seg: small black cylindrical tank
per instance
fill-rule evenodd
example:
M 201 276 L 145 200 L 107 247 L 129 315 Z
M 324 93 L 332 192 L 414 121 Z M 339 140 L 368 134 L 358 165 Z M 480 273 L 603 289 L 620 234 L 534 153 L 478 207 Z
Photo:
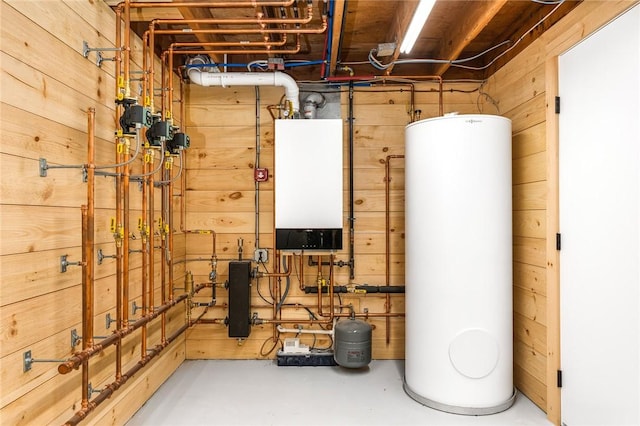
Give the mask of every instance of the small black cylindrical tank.
M 368 323 L 354 318 L 351 318 L 337 322 L 335 328 L 334 359 L 338 365 L 349 368 L 358 368 L 366 366 L 370 363 L 372 350 L 372 328 Z

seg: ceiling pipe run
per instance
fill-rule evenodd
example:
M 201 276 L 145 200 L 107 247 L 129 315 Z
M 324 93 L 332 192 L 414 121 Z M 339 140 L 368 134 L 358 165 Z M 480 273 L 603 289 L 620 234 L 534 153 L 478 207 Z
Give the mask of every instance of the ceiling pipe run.
M 294 114 L 298 114 L 300 109 L 299 94 L 299 89 L 297 84 L 293 78 L 287 74 L 278 71 L 266 73 L 234 72 L 221 73 L 211 72 L 204 72 L 197 68 L 189 68 L 187 73 L 191 81 L 195 84 L 203 86 L 219 86 L 223 87 L 230 86 L 282 86 L 285 90 L 285 95 L 291 104 Z M 190 61 L 188 65 L 203 63 L 201 58 L 195 58 Z

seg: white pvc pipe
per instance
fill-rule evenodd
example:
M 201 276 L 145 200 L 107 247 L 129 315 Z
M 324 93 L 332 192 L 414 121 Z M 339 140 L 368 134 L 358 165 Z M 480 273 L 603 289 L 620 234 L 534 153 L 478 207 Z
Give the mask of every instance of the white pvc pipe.
M 285 96 L 291 103 L 294 113 L 298 113 L 300 109 L 299 94 L 299 89 L 294 79 L 290 76 L 282 72 L 277 71 L 273 72 L 227 72 L 223 73 L 215 72 L 204 72 L 197 68 L 188 68 L 188 76 L 193 83 L 203 86 L 282 86 L 285 90 Z
M 300 329 L 294 328 L 296 329 L 291 329 L 285 328 L 278 324 L 277 329 L 280 333 L 284 333 L 307 334 L 320 334 L 329 335 L 333 336 L 334 332 L 334 330 L 333 329 L 329 330 L 312 330 Z

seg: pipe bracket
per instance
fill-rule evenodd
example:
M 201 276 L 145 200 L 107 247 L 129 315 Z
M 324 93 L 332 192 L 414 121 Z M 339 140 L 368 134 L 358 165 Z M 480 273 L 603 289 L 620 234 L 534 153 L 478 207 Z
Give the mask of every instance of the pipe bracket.
M 102 56 L 102 52 L 111 51 L 117 52 L 118 51 L 122 51 L 123 49 L 119 47 L 113 47 L 115 48 L 107 47 L 103 48 L 101 47 L 91 48 L 86 40 L 83 40 L 82 53 L 84 58 L 88 58 L 90 52 L 94 51 L 97 52 L 96 61 L 96 66 L 101 67 L 103 61 L 115 61 L 116 59 L 115 57 L 111 58 L 105 58 Z
M 87 399 L 90 400 L 93 393 L 100 393 L 103 391 L 100 389 L 94 389 L 91 382 L 88 383 L 87 394 Z
M 142 305 L 138 306 L 135 300 L 132 303 L 131 307 L 131 311 L 132 315 L 136 315 L 137 310 L 146 309 L 146 306 Z M 151 307 L 150 312 L 152 314 L 154 313 L 156 309 L 158 309 L 161 307 Z
M 63 273 L 67 272 L 67 268 L 70 266 L 82 266 L 83 262 L 82 261 L 74 262 L 67 261 L 68 255 L 62 255 L 60 258 L 60 272 Z
M 39 176 L 42 177 L 47 177 L 47 171 L 49 167 L 48 168 L 47 160 L 44 158 L 40 158 L 39 161 Z
M 33 363 L 40 362 L 65 362 L 65 359 L 33 359 L 31 350 L 28 350 L 23 353 L 23 373 L 30 371 Z
M 61 169 L 80 168 L 84 170 L 86 176 L 86 165 L 49 165 L 46 158 L 39 158 L 39 177 L 47 177 L 49 169 Z M 86 178 L 82 181 L 86 182 Z
M 82 342 L 82 338 L 83 337 L 78 334 L 76 329 L 72 329 L 71 332 L 71 346 L 72 350 L 81 340 Z M 93 336 L 94 339 L 104 339 L 108 337 L 109 336 Z
M 105 316 L 105 325 L 106 329 L 109 329 L 111 324 L 112 323 L 117 321 L 116 319 L 112 319 L 110 313 L 107 313 Z
M 97 264 L 100 265 L 101 265 L 104 259 L 109 258 L 115 259 L 118 256 L 116 255 L 104 255 L 102 249 L 98 249 L 97 254 Z

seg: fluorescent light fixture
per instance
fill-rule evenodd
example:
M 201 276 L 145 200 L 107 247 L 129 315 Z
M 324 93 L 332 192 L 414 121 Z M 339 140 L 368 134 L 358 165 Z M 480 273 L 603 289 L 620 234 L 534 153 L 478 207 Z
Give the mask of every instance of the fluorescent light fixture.
M 410 53 L 436 1 L 437 0 L 420 0 L 404 38 L 400 49 L 401 53 Z

